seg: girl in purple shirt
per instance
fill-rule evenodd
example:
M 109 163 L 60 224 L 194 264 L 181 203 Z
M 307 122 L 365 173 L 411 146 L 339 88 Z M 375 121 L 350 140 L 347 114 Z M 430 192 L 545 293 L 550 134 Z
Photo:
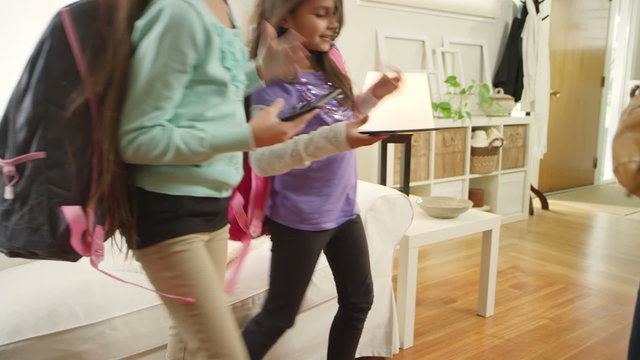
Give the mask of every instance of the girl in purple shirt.
M 252 359 L 261 359 L 284 332 L 292 326 L 320 254 L 324 252 L 333 273 L 337 291 L 339 307 L 329 334 L 328 359 L 353 359 L 366 318 L 373 301 L 373 293 L 367 241 L 356 204 L 357 169 L 354 148 L 377 143 L 383 136 L 371 136 L 358 133 L 356 129 L 366 122 L 366 114 L 379 100 L 397 88 L 400 75 L 384 76 L 370 89 L 362 95 L 354 96 L 349 78 L 328 53 L 335 51 L 333 43 L 343 24 L 342 0 L 260 0 L 256 11 L 258 24 L 255 28 L 260 30 L 260 22 L 266 21 L 275 27 L 280 35 L 291 29 L 305 37 L 302 43 L 312 55 L 310 67 L 300 72 L 297 78 L 290 81 L 271 81 L 250 96 L 251 113 L 257 113 L 277 99 L 283 99 L 285 110 L 341 88 L 341 95 L 325 104 L 298 135 L 284 143 L 255 150 L 250 153 L 250 161 L 254 171 L 263 176 L 272 176 L 272 186 L 265 223 L 271 233 L 272 255 L 269 292 L 263 308 L 245 327 L 243 335 Z M 252 55 L 256 56 L 258 43 L 254 40 Z

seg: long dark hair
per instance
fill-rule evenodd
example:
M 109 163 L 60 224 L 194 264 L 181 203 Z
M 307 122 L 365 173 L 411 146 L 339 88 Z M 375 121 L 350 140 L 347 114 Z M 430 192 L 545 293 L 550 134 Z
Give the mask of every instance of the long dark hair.
M 265 20 L 271 24 L 276 29 L 278 37 L 282 35 L 288 30 L 279 25 L 286 16 L 296 11 L 305 0 L 259 0 L 252 17 L 253 26 L 251 39 L 249 45 L 251 58 L 256 58 L 261 32 L 260 22 Z M 311 51 L 312 56 L 310 60 L 313 66 L 324 74 L 328 81 L 332 82 L 335 87 L 341 89 L 344 97 L 340 104 L 346 106 L 350 106 L 354 104 L 354 95 L 350 78 L 342 72 L 328 52 Z M 335 0 L 336 6 L 336 14 L 337 20 L 340 25 L 336 35 L 337 36 L 344 25 L 344 13 L 342 0 Z
M 151 0 L 83 0 L 87 1 L 98 1 L 100 8 L 100 19 L 92 35 L 92 41 L 86 51 L 87 66 L 91 83 L 97 96 L 99 106 L 101 149 L 99 164 L 100 173 L 96 190 L 89 203 L 99 203 L 98 209 L 100 216 L 108 220 L 106 228 L 108 238 L 117 231 L 125 238 L 130 249 L 134 248 L 136 237 L 134 210 L 132 203 L 129 166 L 123 162 L 119 152 L 118 137 L 121 115 L 128 80 L 129 66 L 132 51 L 131 46 L 131 36 L 134 23 L 142 14 Z M 86 101 L 86 92 L 81 85 L 71 97 L 69 111 L 71 112 Z

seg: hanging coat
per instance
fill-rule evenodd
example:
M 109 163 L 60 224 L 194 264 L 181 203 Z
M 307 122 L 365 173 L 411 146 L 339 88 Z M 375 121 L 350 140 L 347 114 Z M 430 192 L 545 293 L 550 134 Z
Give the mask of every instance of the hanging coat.
M 493 80 L 493 84 L 494 88 L 502 88 L 505 94 L 513 96 L 516 102 L 520 102 L 523 88 L 523 73 L 522 50 L 522 32 L 528 13 L 526 6 L 521 6 L 520 15 L 514 18 L 512 21 L 507 41 L 501 61 Z

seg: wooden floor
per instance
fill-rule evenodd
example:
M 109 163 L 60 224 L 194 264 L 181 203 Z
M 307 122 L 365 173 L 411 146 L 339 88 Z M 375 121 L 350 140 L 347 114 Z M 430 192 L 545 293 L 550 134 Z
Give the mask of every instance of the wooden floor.
M 392 360 L 464 360 L 525 360 L 559 360 L 564 359 L 587 360 L 625 360 L 635 300 L 640 282 L 640 220 L 631 219 L 554 204 L 550 211 L 542 211 L 536 204 L 535 213 L 528 220 L 502 225 L 496 298 L 495 315 L 486 319 L 475 315 L 479 274 L 480 234 L 424 247 L 420 252 L 417 297 L 415 345 L 394 356 Z

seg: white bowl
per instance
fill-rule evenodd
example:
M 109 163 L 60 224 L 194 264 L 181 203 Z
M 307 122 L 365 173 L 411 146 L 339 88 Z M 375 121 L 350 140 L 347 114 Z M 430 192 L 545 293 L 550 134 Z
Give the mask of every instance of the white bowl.
M 432 196 L 428 197 L 424 197 L 417 199 L 416 204 L 430 216 L 436 218 L 448 219 L 457 217 L 471 208 L 473 202 L 469 200 L 465 199 L 451 197 L 437 196 Z

